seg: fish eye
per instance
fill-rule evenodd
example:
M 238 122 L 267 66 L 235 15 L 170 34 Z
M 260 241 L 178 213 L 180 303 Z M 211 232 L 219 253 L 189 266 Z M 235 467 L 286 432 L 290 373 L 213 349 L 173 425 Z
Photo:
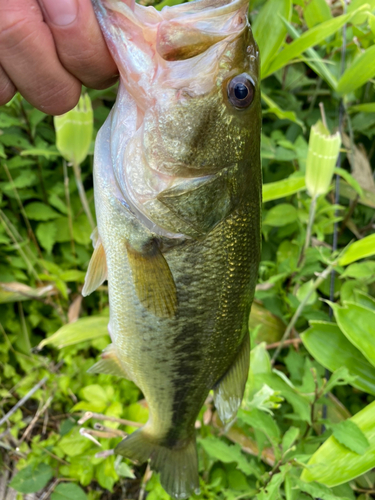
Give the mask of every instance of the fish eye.
M 228 98 L 230 102 L 233 106 L 237 108 L 242 109 L 249 107 L 253 101 L 255 93 L 255 86 L 252 80 L 248 74 L 242 74 L 235 77 L 229 81 L 227 90 L 228 94 Z

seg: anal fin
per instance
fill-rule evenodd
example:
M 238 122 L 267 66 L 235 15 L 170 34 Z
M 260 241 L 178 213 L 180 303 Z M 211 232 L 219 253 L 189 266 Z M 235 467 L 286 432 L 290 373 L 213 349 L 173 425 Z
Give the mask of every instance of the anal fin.
M 214 386 L 214 401 L 221 421 L 226 425 L 230 424 L 235 418 L 242 400 L 248 376 L 250 357 L 250 338 L 247 333 L 236 358 L 233 364 L 221 380 Z
M 94 251 L 90 260 L 86 275 L 85 280 L 84 286 L 82 290 L 82 295 L 86 296 L 90 294 L 98 288 L 107 278 L 107 267 L 105 251 L 101 240 L 99 236 L 94 235 L 93 239 L 94 245 Z
M 113 344 L 109 344 L 104 350 L 101 356 L 101 359 L 87 370 L 88 373 L 98 373 L 112 375 L 124 378 L 130 380 L 130 378 L 119 359 L 115 348 Z
M 157 242 L 152 242 L 150 246 L 144 251 L 138 251 L 127 245 L 128 260 L 131 268 L 136 292 L 140 301 L 144 307 L 157 316 L 162 317 L 173 317 L 177 309 L 177 292 L 175 283 L 171 272 L 167 262 L 158 246 Z

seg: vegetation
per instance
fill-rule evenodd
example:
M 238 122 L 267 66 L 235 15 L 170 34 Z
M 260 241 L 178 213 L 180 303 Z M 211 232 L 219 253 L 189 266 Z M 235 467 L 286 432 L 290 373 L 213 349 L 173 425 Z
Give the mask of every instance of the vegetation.
M 369 499 L 375 494 L 375 307 L 375 185 L 370 163 L 374 160 L 375 112 L 375 0 L 351 0 L 345 12 L 345 1 L 333 0 L 252 0 L 250 16 L 262 57 L 263 126 L 262 149 L 264 180 L 263 249 L 258 286 L 249 325 L 252 340 L 251 367 L 244 401 L 236 423 L 224 433 L 209 397 L 197 422 L 201 481 L 200 499 L 304 500 Z M 73 118 L 56 119 L 57 143 L 53 119 L 32 107 L 18 95 L 0 112 L 0 499 L 137 499 L 160 500 L 169 498 L 146 465 L 138 467 L 110 452 L 121 438 L 147 420 L 148 410 L 135 384 L 109 376 L 87 374 L 107 342 L 108 302 L 106 285 L 83 301 L 80 293 L 92 249 L 91 239 L 93 216 L 91 117 L 96 135 L 114 102 L 116 88 L 105 91 L 89 91 Z M 76 134 L 81 134 L 80 144 L 87 142 L 87 150 L 70 150 L 65 147 Z M 339 142 L 334 134 L 340 127 L 342 144 L 338 167 L 334 170 Z M 323 154 L 331 160 L 314 162 L 312 153 Z M 314 129 L 316 138 L 308 144 L 311 127 L 321 121 Z M 81 131 L 71 129 L 81 120 Z

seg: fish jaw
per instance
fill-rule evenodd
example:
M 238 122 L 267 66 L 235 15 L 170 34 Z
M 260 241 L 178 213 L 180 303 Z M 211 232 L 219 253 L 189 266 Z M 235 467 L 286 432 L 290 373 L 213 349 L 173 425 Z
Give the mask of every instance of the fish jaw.
M 158 12 L 155 8 L 135 5 L 134 11 L 124 2 L 117 0 L 95 0 L 96 11 L 107 42 L 119 68 L 122 83 L 135 101 L 138 109 L 138 123 L 144 125 L 143 133 L 144 153 L 152 170 L 180 177 L 206 175 L 208 171 L 225 167 L 229 162 L 225 161 L 217 154 L 218 148 L 211 140 L 216 136 L 218 141 L 229 141 L 228 121 L 238 122 L 235 111 L 227 104 L 226 90 L 222 88 L 233 74 L 249 71 L 257 85 L 258 66 L 247 50 L 248 46 L 254 47 L 253 54 L 257 52 L 247 20 L 248 3 L 243 0 L 230 2 L 206 1 L 189 3 L 187 7 L 170 7 Z M 197 137 L 195 131 L 198 124 L 209 135 L 208 146 L 203 148 L 196 144 Z M 232 152 L 239 149 L 234 145 L 227 150 Z M 187 119 L 183 127 L 179 122 Z M 201 156 L 195 155 L 198 149 Z

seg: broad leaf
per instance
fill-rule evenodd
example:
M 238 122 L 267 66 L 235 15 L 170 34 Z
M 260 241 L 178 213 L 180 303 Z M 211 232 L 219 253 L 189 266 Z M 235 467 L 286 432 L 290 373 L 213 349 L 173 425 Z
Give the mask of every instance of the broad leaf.
M 62 348 L 67 346 L 72 345 L 85 341 L 108 335 L 107 324 L 108 326 L 108 317 L 100 316 L 83 317 L 76 322 L 67 324 L 60 328 L 56 333 L 40 342 L 38 348 L 41 349 L 48 344 L 58 348 Z
M 375 402 L 373 402 L 351 418 L 350 420 L 355 423 L 366 437 L 369 443 L 369 447 L 363 455 L 359 455 L 338 442 L 336 438 L 332 436 L 316 451 L 308 463 L 308 468 L 303 471 L 301 477 L 305 481 L 317 481 L 327 486 L 334 486 L 345 483 L 363 474 L 375 466 Z
M 229 446 L 224 442 L 217 438 L 212 436 L 200 440 L 199 442 L 209 456 L 224 463 L 228 463 L 235 462 L 240 470 L 246 474 L 252 474 L 253 468 L 247 461 L 245 457 L 241 451 L 241 446 L 237 444 Z
M 274 200 L 289 196 L 305 189 L 306 189 L 304 177 L 294 177 L 289 177 L 280 181 L 269 183 L 263 185 L 263 202 L 271 201 Z
M 333 426 L 333 435 L 339 442 L 345 446 L 350 450 L 360 455 L 363 455 L 369 447 L 369 443 L 367 438 L 360 429 L 354 422 L 350 420 L 345 420 Z
M 83 490 L 77 484 L 73 483 L 60 483 L 55 489 L 51 496 L 51 500 L 87 500 L 87 496 Z
M 49 206 L 43 203 L 39 202 L 33 202 L 28 204 L 25 208 L 26 215 L 30 219 L 40 221 L 45 221 L 50 220 L 56 218 L 60 216 L 56 211 Z
M 337 323 L 341 330 L 350 342 L 361 351 L 361 352 L 374 367 L 375 365 L 375 311 L 372 310 L 358 304 L 351 302 L 345 302 L 343 308 L 331 303 Z
M 266 72 L 263 76 L 264 78 L 269 75 L 288 64 L 293 59 L 299 56 L 308 49 L 318 44 L 336 32 L 341 28 L 352 18 L 354 14 L 365 8 L 363 7 L 350 14 L 342 15 L 318 25 L 304 33 L 301 37 L 295 40 L 284 48 L 280 53 L 274 56 Z
M 375 67 L 374 63 L 375 53 L 375 46 L 373 45 L 357 57 L 354 62 L 344 73 L 340 79 L 337 86 L 337 91 L 342 94 L 347 94 L 362 86 L 369 80 L 375 76 Z
M 262 68 L 262 74 L 265 74 L 270 61 L 277 52 L 284 40 L 286 33 L 286 29 L 280 21 L 280 16 L 290 20 L 292 2 L 289 0 L 267 0 L 253 23 L 253 29 L 254 37 L 258 44 L 260 52 L 262 56 L 261 60 Z M 272 30 L 264 29 L 265 26 L 272 26 Z
M 368 236 L 351 244 L 344 253 L 340 259 L 339 265 L 344 266 L 361 259 L 375 255 L 375 233 Z
M 53 476 L 53 470 L 49 465 L 41 463 L 36 467 L 29 465 L 16 474 L 10 483 L 9 486 L 21 493 L 34 493 L 39 491 L 44 488 Z
M 310 328 L 301 335 L 302 340 L 309 353 L 321 364 L 326 368 L 333 372 L 343 366 L 347 368 L 350 374 L 357 377 L 352 383 L 353 386 L 368 393 L 375 395 L 375 369 L 362 354 L 343 334 L 338 326 L 334 323 L 319 321 L 310 321 Z

